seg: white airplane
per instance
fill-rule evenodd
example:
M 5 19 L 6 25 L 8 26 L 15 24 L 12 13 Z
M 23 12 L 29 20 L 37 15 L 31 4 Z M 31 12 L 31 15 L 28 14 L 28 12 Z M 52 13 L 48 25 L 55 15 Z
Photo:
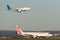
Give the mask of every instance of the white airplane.
M 19 8 L 11 8 L 8 4 L 7 6 L 7 10 L 14 10 L 21 13 L 23 11 L 29 11 L 31 9 L 29 7 Z
M 48 32 L 23 32 L 17 24 L 16 28 L 17 34 L 20 35 L 21 35 L 25 37 L 35 38 L 46 37 L 54 36 Z

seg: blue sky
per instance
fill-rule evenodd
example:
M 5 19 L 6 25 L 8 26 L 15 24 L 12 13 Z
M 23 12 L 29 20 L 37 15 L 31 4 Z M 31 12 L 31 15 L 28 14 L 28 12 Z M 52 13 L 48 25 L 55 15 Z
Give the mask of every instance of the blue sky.
M 50 30 L 55 31 L 53 30 L 60 31 L 60 0 L 0 0 L 0 30 L 16 30 L 15 26 L 18 25 L 19 25 L 22 30 L 26 30 L 29 31 L 27 30 L 39 31 L 43 31 L 48 30 L 46 31 Z M 19 8 L 24 7 L 30 7 L 31 9 L 31 10 L 26 12 L 22 12 L 20 16 L 19 13 L 18 13 L 14 11 L 8 11 L 6 7 L 7 4 L 11 6 L 13 8 L 17 8 L 21 7 Z

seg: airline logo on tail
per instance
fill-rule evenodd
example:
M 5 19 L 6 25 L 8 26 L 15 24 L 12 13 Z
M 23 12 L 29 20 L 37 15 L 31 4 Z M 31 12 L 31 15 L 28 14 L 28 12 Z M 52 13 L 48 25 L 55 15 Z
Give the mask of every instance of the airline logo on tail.
M 17 34 L 22 35 L 23 35 L 23 32 L 17 24 L 16 28 Z
M 13 9 L 8 5 L 7 4 L 7 9 L 9 10 Z

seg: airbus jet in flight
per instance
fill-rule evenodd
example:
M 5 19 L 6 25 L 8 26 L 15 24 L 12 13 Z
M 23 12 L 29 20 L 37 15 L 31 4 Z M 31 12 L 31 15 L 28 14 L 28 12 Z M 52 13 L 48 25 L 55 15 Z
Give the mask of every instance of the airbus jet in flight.
M 19 8 L 13 8 L 9 5 L 7 5 L 7 10 L 14 10 L 21 13 L 23 11 L 29 11 L 31 9 L 29 7 Z
M 27 36 L 31 38 L 31 37 L 34 38 L 46 37 L 49 37 L 53 35 L 48 32 L 23 32 L 17 24 L 16 28 L 17 34 L 20 35 L 24 36 L 25 38 Z

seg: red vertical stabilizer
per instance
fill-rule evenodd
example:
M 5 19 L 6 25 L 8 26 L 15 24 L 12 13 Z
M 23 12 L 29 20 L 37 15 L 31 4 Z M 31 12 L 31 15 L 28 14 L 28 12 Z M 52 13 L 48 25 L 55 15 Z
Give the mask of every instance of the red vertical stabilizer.
M 16 28 L 17 34 L 22 35 L 23 35 L 23 32 L 17 24 Z

